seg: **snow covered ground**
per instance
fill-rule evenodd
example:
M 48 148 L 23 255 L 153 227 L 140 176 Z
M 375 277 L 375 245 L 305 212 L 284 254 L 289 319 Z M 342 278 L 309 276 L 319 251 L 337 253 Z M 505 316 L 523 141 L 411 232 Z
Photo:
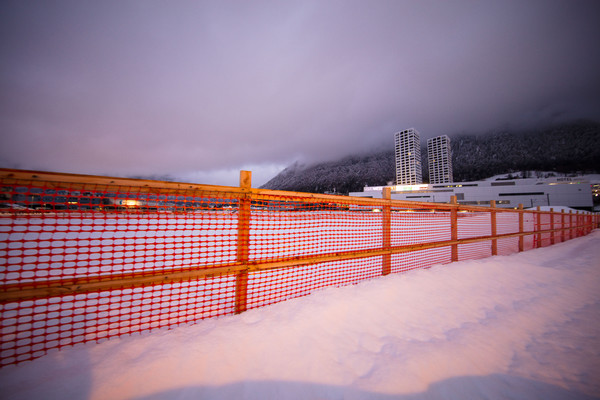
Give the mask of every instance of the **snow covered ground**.
M 461 262 L 374 279 L 354 286 L 323 290 L 309 296 L 246 312 L 241 315 L 209 319 L 190 326 L 109 340 L 100 344 L 88 344 L 51 353 L 36 360 L 0 369 L 0 399 L 11 399 L 341 399 L 600 399 L 600 229 L 589 235 L 550 247 L 507 256 Z

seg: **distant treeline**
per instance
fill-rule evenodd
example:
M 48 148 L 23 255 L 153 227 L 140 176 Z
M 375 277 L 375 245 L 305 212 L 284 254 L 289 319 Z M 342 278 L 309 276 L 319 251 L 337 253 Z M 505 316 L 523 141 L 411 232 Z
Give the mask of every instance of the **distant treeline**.
M 453 156 L 454 181 L 481 180 L 495 175 L 530 171 L 535 170 L 562 173 L 600 173 L 600 123 L 586 121 L 559 125 L 543 129 L 515 132 L 502 131 L 478 135 L 450 135 Z M 352 191 L 361 191 L 365 185 L 375 186 L 384 185 L 395 179 L 395 167 L 393 147 L 389 150 L 370 154 L 349 156 L 339 160 L 305 166 L 296 164 L 290 166 L 264 185 L 263 188 L 317 193 L 334 192 L 346 194 Z M 423 180 L 428 181 L 428 171 L 426 147 L 423 145 Z

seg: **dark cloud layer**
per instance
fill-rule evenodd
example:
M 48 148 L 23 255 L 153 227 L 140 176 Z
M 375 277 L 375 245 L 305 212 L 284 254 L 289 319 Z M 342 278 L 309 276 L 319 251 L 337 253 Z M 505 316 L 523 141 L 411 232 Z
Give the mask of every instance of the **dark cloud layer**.
M 124 175 L 170 174 L 176 178 L 227 184 L 241 167 L 263 172 L 262 182 L 292 161 L 326 159 L 390 143 L 396 130 L 416 126 L 424 138 L 463 131 L 478 132 L 501 126 L 535 125 L 571 118 L 600 119 L 600 2 L 567 0 L 437 1 L 151 1 L 4 1 L 0 5 L 0 129 L 1 135 L 0 166 L 85 173 Z

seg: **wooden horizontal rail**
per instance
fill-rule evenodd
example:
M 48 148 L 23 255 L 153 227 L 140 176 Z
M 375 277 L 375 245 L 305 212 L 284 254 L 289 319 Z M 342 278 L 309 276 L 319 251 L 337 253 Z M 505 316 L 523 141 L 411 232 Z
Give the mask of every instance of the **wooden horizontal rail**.
M 95 189 L 99 186 L 105 186 L 107 190 L 117 190 L 116 188 L 128 188 L 131 192 L 166 194 L 176 194 L 181 191 L 190 196 L 199 196 L 203 193 L 213 193 L 228 194 L 235 199 L 248 194 L 254 200 L 265 200 L 289 197 L 309 203 L 325 201 L 342 204 L 347 203 L 377 207 L 387 204 L 391 205 L 392 209 L 412 209 L 448 211 L 455 209 L 459 211 L 478 212 L 489 212 L 491 207 L 479 206 L 471 206 L 449 203 L 426 203 L 415 201 L 369 198 L 287 191 L 251 188 L 242 186 L 223 186 L 139 179 L 77 174 L 11 169 L 0 169 L 0 179 L 5 184 L 17 184 L 21 182 L 38 182 L 50 188 L 76 190 Z M 496 208 L 496 212 L 537 213 L 549 214 L 549 211 L 529 210 L 505 208 Z
M 75 174 L 7 169 L 0 169 L 0 178 L 5 183 L 12 184 L 11 180 L 37 182 L 43 183 L 52 185 L 46 185 L 54 188 L 75 189 L 83 189 L 98 186 L 135 188 L 142 192 L 149 191 L 156 193 L 163 191 L 180 191 L 185 190 L 186 192 L 194 190 L 216 192 L 240 192 L 240 188 L 235 187 L 208 185 L 140 179 Z
M 4 285 L 0 294 L 0 303 L 49 297 L 80 294 L 98 291 L 107 291 L 149 285 L 153 285 L 187 281 L 198 278 L 204 278 L 234 273 L 239 271 L 246 270 L 248 266 L 232 264 L 212 267 L 201 267 L 197 269 L 175 272 L 165 272 L 156 274 L 133 277 L 129 274 L 118 274 L 61 280 L 53 280 Z
M 181 192 L 191 195 L 202 192 L 225 193 L 230 194 L 234 197 L 250 194 L 253 199 L 264 200 L 275 197 L 279 198 L 286 197 L 300 198 L 304 201 L 313 202 L 323 201 L 360 203 L 365 204 L 379 204 L 382 200 L 367 198 L 351 198 L 344 196 L 273 190 L 244 187 L 223 186 L 163 181 L 88 175 L 6 169 L 0 169 L 0 179 L 6 184 L 16 184 L 20 182 L 35 182 L 44 183 L 47 187 L 75 190 L 91 189 L 101 185 L 110 188 L 123 188 L 134 189 L 138 192 L 167 193 L 175 194 Z M 415 206 L 423 203 L 413 202 L 406 202 Z
M 314 256 L 301 256 L 280 260 L 254 261 L 243 263 L 222 264 L 210 266 L 199 266 L 195 269 L 173 272 L 174 271 L 132 277 L 131 274 L 107 275 L 94 276 L 67 280 L 55 280 L 41 281 L 5 285 L 0 288 L 0 303 L 58 296 L 73 295 L 99 291 L 108 291 L 147 285 L 155 285 L 188 281 L 194 279 L 245 272 L 261 271 L 330 262 L 387 255 L 471 243 L 538 234 L 544 234 L 582 228 L 592 228 L 590 224 L 577 226 L 543 230 L 538 232 L 532 231 L 483 236 L 453 240 L 430 242 L 391 247 L 387 249 L 371 249 L 330 253 Z

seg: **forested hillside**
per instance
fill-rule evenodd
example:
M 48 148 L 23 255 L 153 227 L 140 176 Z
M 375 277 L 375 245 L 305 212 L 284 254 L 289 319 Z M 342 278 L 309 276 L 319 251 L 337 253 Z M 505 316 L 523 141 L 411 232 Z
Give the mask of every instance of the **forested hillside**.
M 478 180 L 500 174 L 536 170 L 566 173 L 575 172 L 600 173 L 600 123 L 592 122 L 576 122 L 538 130 L 513 132 L 501 131 L 478 135 L 450 135 L 452 145 L 454 176 L 454 182 Z M 327 192 L 347 193 L 353 191 L 361 191 L 364 186 L 384 185 L 395 179 L 395 169 L 393 145 L 388 150 L 368 154 L 348 156 L 339 160 L 309 165 L 294 164 L 283 171 L 264 185 L 262 188 L 320 193 Z M 428 177 L 425 141 L 423 139 L 423 177 L 426 182 Z

